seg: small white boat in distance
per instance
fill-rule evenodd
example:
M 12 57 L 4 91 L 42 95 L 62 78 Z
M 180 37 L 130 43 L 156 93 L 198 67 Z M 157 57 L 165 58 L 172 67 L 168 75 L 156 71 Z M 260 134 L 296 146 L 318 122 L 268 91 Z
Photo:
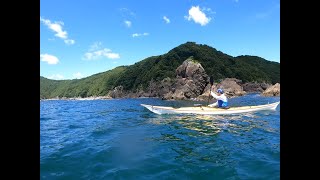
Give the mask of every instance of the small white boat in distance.
M 141 105 L 154 113 L 159 114 L 196 114 L 215 115 L 234 114 L 250 112 L 266 110 L 275 110 L 279 104 L 281 102 L 279 101 L 274 103 L 262 105 L 252 106 L 233 107 L 227 108 L 229 109 L 218 108 L 214 108 L 206 106 L 188 107 L 183 107 L 177 108 L 161 106 L 156 106 L 144 104 L 141 104 Z

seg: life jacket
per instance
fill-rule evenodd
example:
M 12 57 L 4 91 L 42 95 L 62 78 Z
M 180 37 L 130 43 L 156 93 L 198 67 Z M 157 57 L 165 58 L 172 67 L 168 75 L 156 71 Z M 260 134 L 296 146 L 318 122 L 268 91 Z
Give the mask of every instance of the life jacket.
M 221 100 L 218 100 L 218 107 L 228 107 L 228 102 L 225 102 Z

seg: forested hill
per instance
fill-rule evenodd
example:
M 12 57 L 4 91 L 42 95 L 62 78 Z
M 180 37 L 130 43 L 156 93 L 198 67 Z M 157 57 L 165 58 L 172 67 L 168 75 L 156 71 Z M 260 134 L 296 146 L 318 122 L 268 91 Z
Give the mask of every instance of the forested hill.
M 116 80 L 117 80 L 121 73 L 123 73 L 126 68 L 125 66 L 121 66 L 105 72 L 96 74 L 85 78 L 80 79 L 68 80 L 53 80 L 40 76 L 40 98 L 43 99 L 58 97 L 88 97 L 93 96 L 106 95 L 110 89 L 112 89 L 115 85 Z
M 167 77 L 173 78 L 176 76 L 175 71 L 178 66 L 182 64 L 182 62 L 191 56 L 202 65 L 209 76 L 213 76 L 215 80 L 223 79 L 228 77 L 240 79 L 244 82 L 265 82 L 274 84 L 278 82 L 280 83 L 280 63 L 269 61 L 257 56 L 243 56 L 233 57 L 206 45 L 198 44 L 191 42 L 187 42 L 174 48 L 167 53 L 162 55 L 150 57 L 129 66 L 121 66 L 114 69 L 85 78 L 72 80 L 50 80 L 40 76 L 40 98 L 65 97 L 76 97 L 101 96 L 106 95 L 112 89 L 117 86 L 122 85 L 125 90 L 135 91 L 137 89 L 146 89 L 150 80 L 159 81 Z

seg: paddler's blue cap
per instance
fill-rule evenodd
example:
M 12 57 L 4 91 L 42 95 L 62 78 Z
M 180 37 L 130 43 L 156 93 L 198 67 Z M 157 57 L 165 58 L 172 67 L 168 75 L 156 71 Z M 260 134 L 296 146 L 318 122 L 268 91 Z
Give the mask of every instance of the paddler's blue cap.
M 224 93 L 222 89 L 217 89 L 217 93 L 223 94 Z

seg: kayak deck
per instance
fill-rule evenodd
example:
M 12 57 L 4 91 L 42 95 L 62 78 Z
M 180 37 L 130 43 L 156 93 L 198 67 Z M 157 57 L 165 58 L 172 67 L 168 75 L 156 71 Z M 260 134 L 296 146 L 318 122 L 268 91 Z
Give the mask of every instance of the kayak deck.
M 280 101 L 274 103 L 262 105 L 252 106 L 232 107 L 228 109 L 217 108 L 213 107 L 204 106 L 190 107 L 185 107 L 177 108 L 162 106 L 156 106 L 144 104 L 140 104 L 142 106 L 153 112 L 157 114 L 179 114 L 183 113 L 192 114 L 212 114 L 216 115 L 221 114 L 234 114 L 241 113 L 258 111 L 265 110 L 275 110 L 278 105 L 279 105 Z

